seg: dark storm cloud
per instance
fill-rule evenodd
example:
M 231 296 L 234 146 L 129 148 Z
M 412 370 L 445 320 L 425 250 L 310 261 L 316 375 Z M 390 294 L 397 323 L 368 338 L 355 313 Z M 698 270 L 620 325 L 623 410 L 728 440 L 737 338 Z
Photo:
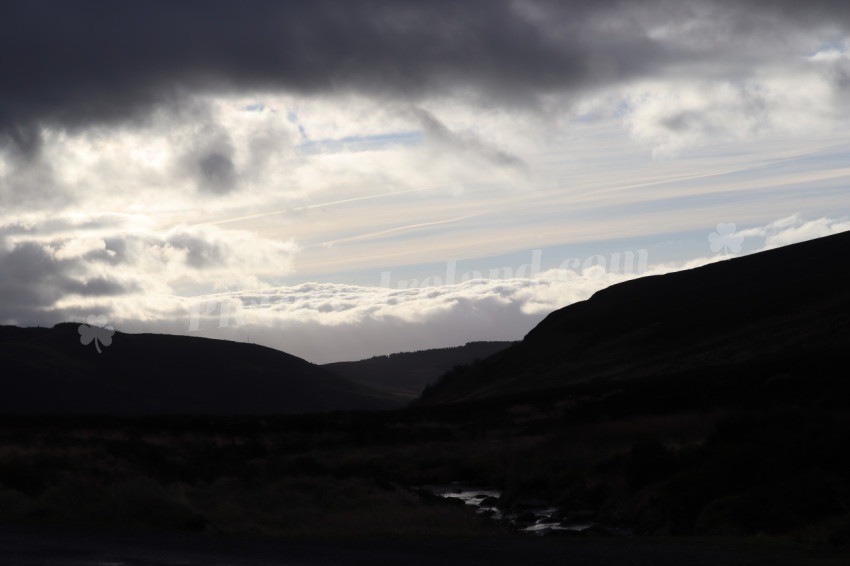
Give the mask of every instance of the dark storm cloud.
M 226 258 L 227 252 L 222 246 L 217 243 L 208 241 L 200 237 L 185 233 L 179 233 L 171 236 L 167 241 L 170 246 L 186 251 L 186 264 L 192 268 L 201 269 L 224 264 Z
M 97 277 L 84 282 L 73 281 L 65 292 L 76 294 L 83 296 L 113 296 L 122 295 L 132 290 L 137 290 L 137 286 L 129 289 L 114 281 L 101 277 Z
M 518 168 L 522 169 L 528 166 L 520 157 L 495 147 L 481 139 L 476 135 L 470 132 L 466 133 L 457 133 L 451 130 L 431 113 L 421 108 L 414 108 L 410 111 L 421 124 L 426 136 L 456 152 L 470 153 L 486 160 L 493 164 Z
M 21 242 L 4 251 L 0 249 L 0 310 L 4 315 L 13 317 L 26 314 L 28 319 L 36 316 L 38 312 L 51 307 L 60 299 L 69 295 L 94 296 L 112 296 L 124 294 L 130 290 L 116 282 L 102 277 L 81 280 L 73 277 L 73 273 L 79 269 L 81 263 L 77 260 L 58 260 L 43 246 L 34 242 Z
M 464 92 L 499 102 L 526 103 L 543 93 L 576 88 L 652 72 L 669 63 L 704 60 L 705 51 L 672 47 L 646 36 L 645 22 L 692 17 L 700 3 L 656 0 L 632 4 L 609 0 L 566 2 L 513 2 L 494 0 L 395 2 L 380 1 L 252 2 L 196 1 L 160 2 L 29 1 L 0 2 L 0 142 L 27 156 L 38 152 L 41 126 L 54 125 L 67 128 L 101 122 L 140 118 L 154 106 L 178 108 L 188 93 L 274 88 L 303 92 L 357 91 L 373 96 L 402 97 L 413 101 L 433 93 Z M 847 2 L 816 1 L 803 3 L 765 0 L 743 4 L 714 0 L 721 10 L 734 12 L 734 18 L 718 19 L 718 25 L 735 24 L 743 34 L 768 36 L 779 30 L 758 28 L 766 14 L 773 21 L 847 23 Z M 227 167 L 223 159 L 212 168 L 215 176 Z
M 233 185 L 235 175 L 233 163 L 230 157 L 224 154 L 214 151 L 201 158 L 198 163 L 204 182 L 204 186 L 216 193 L 227 192 Z
M 212 194 L 227 194 L 236 188 L 239 177 L 233 162 L 235 151 L 234 145 L 230 135 L 224 127 L 214 121 L 207 115 L 199 113 L 198 117 L 204 120 L 204 125 L 198 129 L 190 139 L 184 154 L 179 161 L 179 167 L 182 173 L 193 180 L 199 191 Z

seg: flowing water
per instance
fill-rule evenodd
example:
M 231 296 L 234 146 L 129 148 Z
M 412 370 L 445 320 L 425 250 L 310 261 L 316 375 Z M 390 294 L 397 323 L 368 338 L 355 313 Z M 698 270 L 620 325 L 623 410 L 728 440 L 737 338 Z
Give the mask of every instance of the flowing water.
M 520 501 L 508 508 L 500 505 L 501 491 L 475 487 L 456 482 L 448 485 L 426 485 L 413 488 L 418 491 L 449 499 L 456 499 L 474 508 L 477 513 L 506 524 L 522 532 L 543 535 L 559 531 L 581 532 L 595 526 L 593 522 L 579 520 L 566 514 L 560 509 L 538 500 L 530 500 Z

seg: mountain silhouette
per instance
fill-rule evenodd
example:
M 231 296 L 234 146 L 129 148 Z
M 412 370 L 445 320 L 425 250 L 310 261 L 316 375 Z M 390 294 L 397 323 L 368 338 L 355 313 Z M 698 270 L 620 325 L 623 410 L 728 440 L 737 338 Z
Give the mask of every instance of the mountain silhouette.
M 101 327 L 62 322 L 52 328 L 0 326 L 0 362 L 3 393 L 0 397 L 0 414 L 98 414 L 121 415 L 196 414 L 276 414 L 316 412 L 338 410 L 383 409 L 398 406 L 401 401 L 391 395 L 351 382 L 300 358 L 264 346 L 204 338 L 170 335 L 112 333 Z
M 431 384 L 444 374 L 457 366 L 467 365 L 490 356 L 510 346 L 513 342 L 485 342 L 470 342 L 462 346 L 396 353 L 355 361 L 329 363 L 322 366 L 338 375 L 357 383 L 373 388 L 390 392 L 408 400 L 412 400 L 420 395 L 425 387 Z
M 846 366 L 846 353 L 850 347 L 850 267 L 846 259 L 850 250 L 850 233 L 844 233 L 718 262 L 698 268 L 623 282 L 599 291 L 589 299 L 552 312 L 519 343 L 463 371 L 452 372 L 424 392 L 420 402 L 424 405 L 499 397 L 556 389 L 583 383 L 618 382 L 660 376 L 727 376 L 760 374 L 783 379 L 833 371 Z

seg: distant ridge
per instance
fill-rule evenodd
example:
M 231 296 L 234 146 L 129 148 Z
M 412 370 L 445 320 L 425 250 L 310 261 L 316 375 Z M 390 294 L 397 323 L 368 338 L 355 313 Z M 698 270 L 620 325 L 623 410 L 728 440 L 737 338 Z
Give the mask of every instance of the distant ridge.
M 357 361 L 329 363 L 321 366 L 347 379 L 370 387 L 391 392 L 409 400 L 418 397 L 426 386 L 430 385 L 442 375 L 456 366 L 465 365 L 484 359 L 510 346 L 514 342 L 478 341 L 460 346 L 390 354 Z
M 464 371 L 452 372 L 424 393 L 420 403 L 426 405 L 508 396 L 526 392 L 557 389 L 581 382 L 632 379 L 655 376 L 722 374 L 730 376 L 760 371 L 781 378 L 845 367 L 850 345 L 850 233 L 843 233 L 674 273 L 637 279 L 611 286 L 594 294 L 590 299 L 564 307 L 550 314 L 517 344 Z
M 191 414 L 287 414 L 343 410 L 384 409 L 396 406 L 401 402 L 391 396 L 351 382 L 300 358 L 263 346 L 197 337 L 153 334 L 127 334 L 115 332 L 110 346 L 101 345 L 99 354 L 94 343 L 82 344 L 78 323 L 63 323 L 51 328 L 22 328 L 0 325 L 0 360 L 1 376 L 0 414 L 97 414 L 120 415 Z

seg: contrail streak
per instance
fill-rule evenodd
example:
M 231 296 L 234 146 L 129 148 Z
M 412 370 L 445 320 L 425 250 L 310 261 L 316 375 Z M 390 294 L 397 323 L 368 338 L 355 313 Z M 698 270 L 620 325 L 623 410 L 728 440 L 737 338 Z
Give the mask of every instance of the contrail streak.
M 275 215 L 302 211 L 310 209 L 319 208 L 359 201 L 380 198 L 384 197 L 428 190 L 423 187 L 418 189 L 412 189 L 401 191 L 395 191 L 384 193 L 363 196 L 321 203 L 312 204 L 294 208 L 277 210 L 251 215 L 243 216 L 208 222 L 210 224 L 224 224 L 267 217 Z

